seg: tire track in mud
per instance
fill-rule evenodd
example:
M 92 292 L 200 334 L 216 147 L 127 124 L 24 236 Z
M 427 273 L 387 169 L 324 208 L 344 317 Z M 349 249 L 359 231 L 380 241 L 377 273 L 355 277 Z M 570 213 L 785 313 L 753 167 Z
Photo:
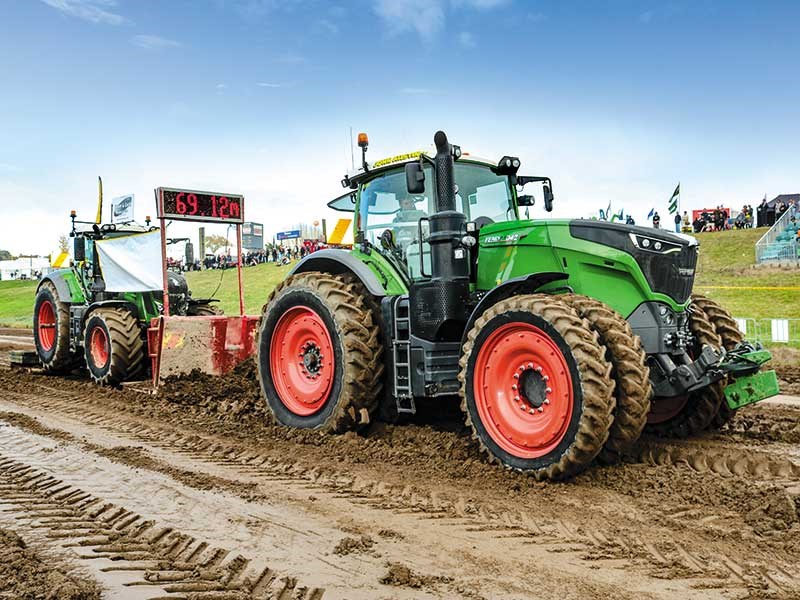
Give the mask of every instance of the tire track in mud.
M 222 548 L 212 547 L 207 543 L 167 526 L 161 526 L 119 505 L 111 503 L 71 485 L 12 456 L 7 447 L 0 454 L 0 504 L 2 512 L 15 518 L 15 527 L 27 527 L 32 530 L 44 530 L 46 538 L 66 548 L 77 548 L 79 560 L 92 561 L 103 559 L 113 565 L 100 568 L 100 572 L 142 572 L 141 576 L 123 584 L 127 586 L 152 586 L 158 595 L 151 599 L 195 600 L 247 600 L 254 599 L 297 600 L 322 600 L 324 589 L 299 587 L 295 578 L 283 577 L 268 567 L 253 572 L 249 559 Z M 13 449 L 15 455 L 25 452 L 25 443 Z
M 726 477 L 738 477 L 760 481 L 774 481 L 794 485 L 800 484 L 800 466 L 789 459 L 774 456 L 768 453 L 750 450 L 746 452 L 721 448 L 693 447 L 687 444 L 650 441 L 645 441 L 638 444 L 633 458 L 645 464 L 656 466 L 685 466 L 699 473 L 711 472 Z
M 721 553 L 692 551 L 676 539 L 650 541 L 634 531 L 579 528 L 562 520 L 535 517 L 522 510 L 510 510 L 459 498 L 446 498 L 440 494 L 378 480 L 371 480 L 343 471 L 308 467 L 301 462 L 277 458 L 240 445 L 197 433 L 185 433 L 173 428 L 147 423 L 133 415 L 108 414 L 90 407 L 99 401 L 90 394 L 82 394 L 41 386 L 49 397 L 12 393 L 26 405 L 34 405 L 95 426 L 136 443 L 146 444 L 185 456 L 195 461 L 229 469 L 243 477 L 277 482 L 319 494 L 329 494 L 356 504 L 400 514 L 407 514 L 471 532 L 480 531 L 513 544 L 542 546 L 554 553 L 572 552 L 587 561 L 622 560 L 660 578 L 690 579 L 692 587 L 707 589 L 750 588 L 788 596 L 800 591 L 796 565 L 753 561 L 739 562 Z M 699 472 L 710 471 L 724 476 L 739 477 L 756 481 L 789 478 L 797 484 L 798 474 L 794 467 L 767 455 L 742 462 L 729 455 L 702 459 L 703 452 L 654 444 L 643 448 L 639 458 L 642 462 L 659 466 L 688 466 Z M 691 511 L 664 515 L 667 520 L 678 523 Z

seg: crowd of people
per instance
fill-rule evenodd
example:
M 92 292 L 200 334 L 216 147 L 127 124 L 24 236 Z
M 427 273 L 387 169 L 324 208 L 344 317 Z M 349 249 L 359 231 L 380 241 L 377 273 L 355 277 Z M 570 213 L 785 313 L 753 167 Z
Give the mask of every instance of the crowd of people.
M 767 227 L 772 225 L 789 210 L 793 218 L 800 219 L 800 207 L 797 200 L 792 200 L 788 202 L 781 201 L 770 207 L 765 198 L 756 210 L 749 204 L 743 205 L 742 209 L 733 217 L 730 210 L 719 204 L 716 208 L 703 210 L 692 219 L 687 211 L 683 211 L 683 215 L 676 213 L 673 219 L 675 232 L 695 233 L 736 229 L 746 229 L 756 227 Z M 653 228 L 661 229 L 661 219 L 658 212 L 654 212 L 651 218 Z
M 307 255 L 322 248 L 320 243 L 315 241 L 307 241 L 302 244 L 289 246 L 278 244 L 269 244 L 262 250 L 251 250 L 242 254 L 242 266 L 253 266 L 266 263 L 275 263 L 276 265 L 289 264 L 293 261 L 302 259 Z M 203 261 L 203 269 L 220 269 L 235 268 L 237 263 L 236 257 L 229 254 L 220 254 L 216 255 L 207 255 Z M 198 271 L 200 268 L 199 261 L 195 261 Z

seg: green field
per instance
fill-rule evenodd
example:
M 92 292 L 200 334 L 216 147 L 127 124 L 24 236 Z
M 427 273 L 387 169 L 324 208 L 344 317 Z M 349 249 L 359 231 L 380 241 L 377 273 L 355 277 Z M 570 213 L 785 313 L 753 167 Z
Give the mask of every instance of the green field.
M 37 283 L 33 281 L 0 281 L 0 326 L 9 327 L 32 327 L 32 321 L 33 301 Z
M 737 230 L 698 234 L 700 249 L 695 290 L 723 304 L 737 317 L 760 318 L 800 318 L 800 268 L 755 267 L 755 243 L 767 229 Z
M 755 268 L 754 263 L 754 245 L 765 229 L 699 234 L 700 256 L 697 273 L 696 290 L 722 303 L 736 316 L 758 318 L 800 318 L 800 269 L 780 268 Z M 35 282 L 1 281 L 0 286 L 0 326 L 32 327 L 32 310 Z M 217 270 L 187 273 L 190 288 L 195 297 L 207 297 L 217 290 L 216 297 L 220 299 L 220 305 L 228 315 L 239 313 L 236 270 L 217 271 Z M 290 268 L 265 264 L 243 269 L 246 310 L 248 314 L 258 314 L 273 287 L 284 277 Z

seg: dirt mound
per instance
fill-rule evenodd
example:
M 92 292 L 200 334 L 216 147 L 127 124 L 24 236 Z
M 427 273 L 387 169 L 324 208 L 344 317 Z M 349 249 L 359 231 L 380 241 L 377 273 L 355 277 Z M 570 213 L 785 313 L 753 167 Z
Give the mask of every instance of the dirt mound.
M 780 364 L 775 366 L 775 369 L 779 379 L 781 392 L 784 394 L 795 395 L 800 395 L 800 365 L 792 365 Z
M 68 573 L 66 569 L 44 560 L 35 552 L 27 547 L 24 541 L 13 531 L 0 528 L 0 597 L 22 600 L 99 600 L 101 592 L 97 584 L 83 576 L 77 577 Z
M 233 371 L 222 377 L 214 376 L 195 370 L 186 375 L 167 377 L 158 392 L 159 397 L 168 402 L 194 406 L 209 414 L 238 418 L 245 415 L 251 415 L 263 418 L 268 417 L 265 404 L 262 400 L 255 363 L 251 358 L 238 365 Z
M 367 535 L 363 535 L 357 538 L 348 536 L 339 541 L 333 551 L 334 554 L 342 556 L 355 553 L 361 553 L 369 551 L 375 544 L 375 540 Z
M 738 411 L 735 417 L 727 426 L 727 431 L 752 439 L 768 442 L 779 442 L 791 444 L 800 444 L 800 411 L 796 408 L 771 405 L 761 405 L 757 404 Z
M 450 577 L 422 575 L 413 571 L 407 566 L 401 563 L 389 563 L 387 572 L 380 580 L 382 584 L 403 587 L 408 587 L 417 589 L 443 583 L 449 583 L 453 580 Z

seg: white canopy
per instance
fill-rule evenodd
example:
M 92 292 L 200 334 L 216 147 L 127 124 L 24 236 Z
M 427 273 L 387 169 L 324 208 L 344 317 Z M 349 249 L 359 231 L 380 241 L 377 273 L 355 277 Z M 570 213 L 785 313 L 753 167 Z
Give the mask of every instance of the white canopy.
M 106 291 L 111 292 L 138 292 L 163 290 L 163 277 L 160 238 L 158 230 L 151 232 L 98 241 L 95 245 L 98 255 Z

